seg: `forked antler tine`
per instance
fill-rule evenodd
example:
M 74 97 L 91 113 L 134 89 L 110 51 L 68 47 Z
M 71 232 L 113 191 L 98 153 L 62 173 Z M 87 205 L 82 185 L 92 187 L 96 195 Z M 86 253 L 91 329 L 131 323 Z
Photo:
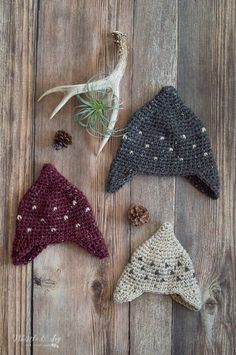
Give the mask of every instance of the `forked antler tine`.
M 53 111 L 50 117 L 51 120 L 59 111 L 74 95 L 74 92 L 73 91 L 71 92 L 63 97 L 63 98 Z
M 112 131 L 114 128 L 117 120 L 118 112 L 119 110 L 116 108 L 114 108 L 112 113 L 108 128 L 108 130 Z M 99 156 L 109 139 L 110 138 L 109 136 L 105 136 L 102 141 L 99 147 L 98 154 L 97 152 L 97 157 Z
M 111 115 L 110 121 L 108 127 L 107 126 L 108 131 L 112 132 L 113 131 L 116 124 L 117 119 L 119 111 L 119 108 L 114 108 Z M 99 147 L 98 154 L 97 152 L 97 156 L 99 156 L 109 139 L 111 137 L 108 135 L 104 137 Z M 118 81 L 113 89 L 113 94 L 115 95 L 118 105 L 119 105 L 120 96 L 119 91 L 119 81 Z
M 44 98 L 44 97 L 53 93 L 56 93 L 61 92 L 65 94 L 73 91 L 73 95 L 84 93 L 90 90 L 97 91 L 95 90 L 100 90 L 106 88 L 112 87 L 112 86 L 109 80 L 110 80 L 111 74 L 103 79 L 98 80 L 91 82 L 83 84 L 68 85 L 58 86 L 50 89 L 45 92 L 38 100 L 38 102 Z
M 96 90 L 100 90 L 106 88 L 110 88 L 111 86 L 110 82 L 109 81 L 109 76 L 106 78 L 92 82 L 88 84 L 69 85 L 59 86 L 48 90 L 40 97 L 38 101 L 39 101 L 49 94 L 60 92 L 64 93 L 65 95 L 61 101 L 51 114 L 50 119 L 52 119 L 61 108 L 75 95 L 88 92 L 91 88 L 96 91 Z
M 60 92 L 65 93 L 69 91 L 72 87 L 72 85 L 67 85 L 63 86 L 60 86 L 52 88 L 48 90 L 43 94 L 42 94 L 38 100 L 38 102 L 40 101 L 46 96 L 50 94 Z

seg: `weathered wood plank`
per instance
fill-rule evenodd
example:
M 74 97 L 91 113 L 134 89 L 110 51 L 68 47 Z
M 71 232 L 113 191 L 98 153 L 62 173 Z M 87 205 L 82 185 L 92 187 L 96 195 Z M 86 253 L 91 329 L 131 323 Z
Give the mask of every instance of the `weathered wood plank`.
M 235 245 L 234 236 L 236 216 L 235 199 L 235 163 L 233 154 L 236 150 L 235 128 L 235 23 L 236 7 L 234 1 L 179 1 L 178 88 L 182 97 L 202 119 L 208 129 L 220 169 L 222 187 L 221 198 L 216 202 L 201 194 L 182 178 L 175 183 L 173 178 L 137 177 L 114 195 L 105 194 L 105 181 L 111 161 L 119 144 L 119 139 L 113 139 L 98 160 L 94 155 L 99 143 L 76 125 L 71 118 L 73 101 L 51 122 L 47 119 L 60 98 L 56 95 L 49 97 L 36 106 L 35 130 L 36 138 L 36 178 L 44 162 L 50 161 L 70 180 L 85 192 L 93 207 L 100 227 L 109 246 L 111 257 L 106 261 L 100 261 L 73 245 L 59 245 L 47 248 L 34 262 L 33 280 L 34 284 L 33 299 L 31 299 L 32 266 L 14 267 L 11 263 L 11 252 L 15 229 L 15 215 L 18 202 L 33 181 L 34 175 L 33 157 L 34 151 L 34 96 L 37 1 L 4 1 L 0 5 L 0 26 L 1 40 L 0 63 L 1 108 L 0 169 L 0 197 L 2 202 L 0 248 L 1 265 L 0 270 L 1 293 L 0 312 L 0 354 L 27 354 L 31 353 L 30 336 L 34 335 L 33 354 L 138 354 L 234 354 L 235 344 L 233 329 L 235 325 Z M 115 65 L 114 46 L 107 36 L 114 28 L 127 32 L 132 49 L 129 65 L 122 83 L 122 99 L 124 108 L 121 112 L 121 122 L 125 123 L 132 113 L 155 94 L 161 86 L 168 84 L 176 85 L 176 41 L 177 9 L 176 0 L 168 1 L 75 0 L 69 1 L 40 1 L 36 96 L 56 84 L 84 82 L 98 72 L 109 73 Z M 111 298 L 114 286 L 128 259 L 129 253 L 150 236 L 164 220 L 175 220 L 176 235 L 192 256 L 203 292 L 204 307 L 200 313 L 191 312 L 173 302 L 173 319 L 171 298 L 148 294 L 129 304 L 113 305 Z M 152 222 L 139 229 L 130 229 L 125 214 L 131 202 L 144 204 L 150 211 Z M 56 153 L 51 147 L 54 132 L 61 128 L 73 134 L 73 146 Z M 33 327 L 31 331 L 31 300 L 34 308 Z M 176 189 L 176 208 L 173 207 Z
M 31 320 L 31 266 L 23 267 L 16 267 L 12 264 L 11 255 L 12 247 L 15 231 L 15 220 L 17 205 L 23 194 L 32 182 L 33 162 L 32 156 L 33 138 L 34 78 L 34 42 L 36 34 L 36 21 L 37 1 L 11 1 L 5 0 L 0 2 L 0 65 L 1 69 L 0 74 L 1 129 L 0 136 L 0 188 L 1 210 L 0 219 L 1 223 L 0 248 L 0 258 L 1 262 L 0 271 L 1 296 L 0 301 L 0 354 L 26 354 L 30 352 Z
M 172 0 L 146 1 L 139 0 L 135 1 L 134 18 L 133 70 L 132 95 L 132 108 L 133 112 L 154 96 L 163 85 L 176 85 L 177 59 L 176 41 L 177 37 L 177 2 Z M 171 353 L 171 337 L 172 305 L 171 298 L 154 294 L 146 294 L 132 302 L 130 306 L 130 354 L 137 355 L 150 355 L 154 354 L 167 355 Z M 135 177 L 131 184 L 131 200 L 133 204 L 141 204 L 149 209 L 151 216 L 151 222 L 139 229 L 131 228 L 131 249 L 134 249 L 155 232 L 162 222 L 168 221 L 173 222 L 174 216 L 175 183 L 173 178 L 146 177 Z
M 234 155 L 236 150 L 235 96 L 235 57 L 236 51 L 235 24 L 236 12 L 235 1 L 192 1 L 179 2 L 179 47 L 178 86 L 180 93 L 187 104 L 200 116 L 208 130 L 219 167 L 221 179 L 221 196 L 217 202 L 211 200 L 197 191 L 183 179 L 178 179 L 176 186 L 176 229 L 178 237 L 189 252 L 193 259 L 202 289 L 203 301 L 203 308 L 201 312 L 194 314 L 177 305 L 174 307 L 173 322 L 173 341 L 172 345 L 174 354 L 235 354 L 235 340 L 233 335 L 235 323 L 235 237 L 235 174 L 236 169 Z
M 130 200 L 129 185 L 115 195 L 105 194 L 105 182 L 112 157 L 118 146 L 118 140 L 114 139 L 105 149 L 99 159 L 95 155 L 99 142 L 78 127 L 71 117 L 75 101 L 67 105 L 50 123 L 48 117 L 60 98 L 56 95 L 47 98 L 36 106 L 36 165 L 38 174 L 44 162 L 50 161 L 71 181 L 75 184 L 86 194 L 94 209 L 101 230 L 109 247 L 110 257 L 108 261 L 100 261 L 73 245 L 59 245 L 50 247 L 41 254 L 34 263 L 34 333 L 40 337 L 46 334 L 47 338 L 43 344 L 34 347 L 34 354 L 55 354 L 54 346 L 58 346 L 58 353 L 74 355 L 93 354 L 128 354 L 129 340 L 129 312 L 128 305 L 116 306 L 111 299 L 114 285 L 128 259 L 129 249 L 129 226 L 122 221 L 125 208 L 129 206 Z M 42 0 L 39 18 L 39 35 L 37 69 L 37 96 L 41 95 L 48 88 L 61 84 L 85 82 L 97 73 L 109 73 L 113 68 L 115 63 L 113 42 L 108 38 L 111 31 L 117 29 L 127 33 L 130 41 L 132 40 L 132 1 L 80 1 L 72 0 L 68 7 L 68 1 L 64 0 L 59 2 Z M 52 138 L 57 129 L 64 129 L 73 135 L 73 145 L 64 151 L 56 152 L 51 149 Z M 122 83 L 122 100 L 125 108 L 121 111 L 121 122 L 128 119 L 130 107 L 131 69 L 130 62 Z M 57 338 L 57 344 L 52 340 L 55 334 Z

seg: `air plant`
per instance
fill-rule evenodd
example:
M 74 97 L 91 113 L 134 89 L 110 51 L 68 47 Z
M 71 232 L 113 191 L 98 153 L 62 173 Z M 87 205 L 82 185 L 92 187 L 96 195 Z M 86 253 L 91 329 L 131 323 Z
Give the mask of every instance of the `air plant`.
M 115 128 L 110 129 L 109 126 L 110 121 L 109 119 L 112 111 L 119 110 L 121 106 L 117 98 L 111 90 L 105 89 L 106 90 L 93 91 L 87 90 L 89 91 L 85 94 L 85 98 L 78 94 L 76 96 L 80 104 L 74 108 L 74 118 L 77 123 L 82 127 L 86 129 L 88 133 L 94 136 L 98 137 L 102 137 L 119 136 L 119 132 L 124 130 Z
M 120 82 L 124 74 L 127 63 L 128 52 L 126 35 L 118 31 L 111 32 L 119 52 L 119 59 L 117 64 L 112 73 L 104 78 L 84 84 L 66 85 L 53 88 L 45 92 L 39 99 L 39 102 L 44 97 L 52 93 L 60 92 L 64 93 L 64 97 L 52 113 L 50 119 L 54 117 L 59 110 L 75 95 L 83 105 L 82 111 L 88 109 L 87 114 L 88 122 L 92 128 L 88 129 L 91 133 L 94 128 L 95 115 L 93 109 L 93 113 L 92 115 L 91 102 L 89 99 L 86 103 L 82 101 L 80 94 L 94 91 L 100 93 L 110 89 L 116 101 L 116 104 L 111 104 L 111 113 L 109 122 L 107 117 L 104 113 L 109 110 L 100 107 L 100 112 L 98 109 L 98 102 L 93 102 L 96 107 L 95 111 L 100 113 L 97 117 L 103 118 L 99 120 L 102 125 L 106 122 L 103 137 L 103 139 L 99 148 L 98 155 L 99 155 L 111 136 L 115 131 L 115 126 L 118 118 L 119 104 L 120 97 L 119 88 Z M 86 112 L 77 116 L 80 124 L 85 124 L 81 116 L 86 116 Z M 90 105 L 87 105 L 89 101 Z

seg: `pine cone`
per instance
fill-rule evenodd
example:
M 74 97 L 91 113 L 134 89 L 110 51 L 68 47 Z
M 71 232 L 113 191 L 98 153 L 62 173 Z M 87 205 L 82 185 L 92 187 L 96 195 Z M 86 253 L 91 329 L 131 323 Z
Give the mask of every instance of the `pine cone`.
M 70 135 L 66 132 L 62 130 L 58 130 L 55 135 L 54 139 L 54 143 L 53 145 L 56 150 L 61 150 L 59 149 L 67 148 L 67 146 L 72 144 L 72 139 L 71 135 Z
M 140 205 L 134 205 L 130 207 L 128 211 L 128 218 L 133 225 L 138 226 L 145 224 L 149 221 L 149 214 L 148 210 L 144 207 Z

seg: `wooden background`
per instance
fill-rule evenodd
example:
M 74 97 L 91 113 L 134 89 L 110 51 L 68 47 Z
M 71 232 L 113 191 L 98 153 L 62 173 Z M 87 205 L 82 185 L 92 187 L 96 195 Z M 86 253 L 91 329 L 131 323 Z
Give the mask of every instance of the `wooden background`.
M 0 354 L 20 354 L 49 355 L 53 354 L 84 355 L 170 355 L 235 354 L 235 307 L 236 301 L 235 276 L 235 239 L 236 207 L 235 203 L 236 141 L 235 99 L 236 9 L 235 0 L 0 0 L 0 38 L 1 136 L 0 189 L 1 211 L 0 260 Z M 113 69 L 117 59 L 109 33 L 117 29 L 127 33 L 130 47 L 129 62 L 121 87 L 124 108 L 120 113 L 120 122 L 124 125 L 132 113 L 159 91 L 160 86 L 171 84 L 177 87 L 183 99 L 201 118 L 208 130 L 219 168 L 222 186 L 220 200 L 214 201 L 200 193 L 183 178 L 137 177 L 115 194 L 105 194 L 105 182 L 110 165 L 119 144 L 119 138 L 112 139 L 98 160 L 95 155 L 99 142 L 80 129 L 71 119 L 73 100 L 50 122 L 49 116 L 61 97 L 53 95 L 37 104 L 37 99 L 45 90 L 56 85 L 85 82 L 97 73 L 109 73 Z M 17 205 L 23 194 L 37 177 L 45 162 L 51 162 L 63 174 L 86 194 L 94 209 L 100 227 L 110 250 L 110 260 L 100 261 L 73 245 L 58 245 L 49 247 L 37 257 L 33 263 L 23 267 L 12 266 L 11 255 Z M 201 312 L 192 312 L 172 302 L 170 297 L 147 294 L 129 304 L 115 305 L 111 300 L 114 286 L 132 251 L 165 221 L 174 222 L 177 237 L 192 257 L 202 290 L 203 306 Z M 131 228 L 125 215 L 131 203 L 141 203 L 150 210 L 151 222 L 139 229 Z M 54 132 L 62 128 L 73 134 L 73 146 L 57 153 L 51 146 Z

